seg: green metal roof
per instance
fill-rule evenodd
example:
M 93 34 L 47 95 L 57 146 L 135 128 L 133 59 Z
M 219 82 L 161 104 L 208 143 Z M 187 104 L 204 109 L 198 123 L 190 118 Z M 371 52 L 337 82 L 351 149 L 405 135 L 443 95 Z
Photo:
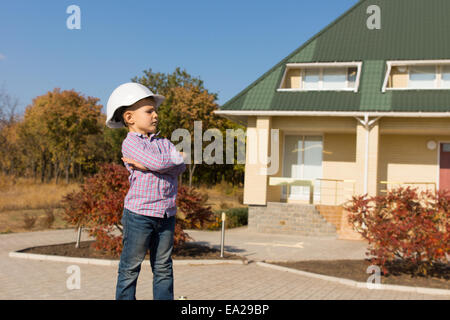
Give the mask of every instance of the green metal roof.
M 222 106 L 220 110 L 250 110 L 341 111 L 350 111 L 445 112 L 450 111 L 450 90 L 423 90 L 389 91 L 382 93 L 382 87 L 386 71 L 386 60 L 427 60 L 450 59 L 450 20 L 448 16 L 450 12 L 450 0 L 362 0 L 340 17 L 280 62 L 245 89 Z M 322 62 L 336 62 L 363 61 L 360 83 L 358 92 L 311 91 L 307 92 L 277 92 L 287 63 Z M 365 26 L 369 15 L 366 8 L 371 5 L 378 5 L 381 9 L 381 30 L 370 30 Z

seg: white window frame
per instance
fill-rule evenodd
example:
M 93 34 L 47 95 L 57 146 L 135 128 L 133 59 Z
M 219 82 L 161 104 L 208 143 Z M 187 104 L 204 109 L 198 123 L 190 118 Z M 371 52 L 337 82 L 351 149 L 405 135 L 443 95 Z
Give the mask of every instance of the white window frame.
M 450 88 L 441 88 L 442 68 L 443 65 L 450 65 L 450 60 L 446 60 L 415 60 L 393 61 L 386 61 L 387 68 L 383 85 L 382 90 L 383 94 L 387 91 L 394 91 L 427 90 L 450 90 Z M 387 86 L 390 75 L 393 67 L 408 67 L 411 66 L 436 66 L 436 77 L 435 88 L 388 88 Z M 409 80 L 409 70 L 408 72 L 408 82 Z
M 320 91 L 341 91 L 358 92 L 360 80 L 361 71 L 362 67 L 362 62 L 338 62 L 316 63 L 287 63 L 284 72 L 279 88 L 278 87 L 277 92 L 297 92 Z M 357 68 L 357 74 L 354 88 L 330 89 L 323 89 L 323 69 L 331 67 L 351 68 L 352 67 Z M 319 77 L 319 89 L 288 88 L 281 88 L 285 82 L 288 70 L 295 69 L 301 69 L 303 80 L 305 69 L 309 68 L 319 68 L 320 72 Z M 348 76 L 345 82 L 348 88 Z

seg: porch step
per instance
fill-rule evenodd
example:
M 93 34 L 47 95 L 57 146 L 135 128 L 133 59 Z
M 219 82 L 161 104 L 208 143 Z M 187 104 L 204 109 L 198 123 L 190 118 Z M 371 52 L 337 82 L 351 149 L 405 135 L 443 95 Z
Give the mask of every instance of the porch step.
M 348 212 L 345 211 L 342 206 L 318 205 L 316 205 L 316 208 L 320 213 L 328 222 L 336 226 L 338 237 L 339 239 L 352 240 L 363 240 L 362 236 L 352 228 L 348 221 Z
M 299 204 L 272 202 L 268 202 L 266 206 L 249 205 L 249 210 L 248 225 L 249 231 L 273 233 L 298 234 L 305 236 L 328 237 L 337 238 L 337 230 L 335 225 L 327 221 L 313 205 L 305 204 Z
M 343 207 L 342 206 L 326 205 L 316 205 L 315 207 L 319 212 L 327 221 L 335 226 L 337 230 L 341 230 L 341 223 L 342 219 Z

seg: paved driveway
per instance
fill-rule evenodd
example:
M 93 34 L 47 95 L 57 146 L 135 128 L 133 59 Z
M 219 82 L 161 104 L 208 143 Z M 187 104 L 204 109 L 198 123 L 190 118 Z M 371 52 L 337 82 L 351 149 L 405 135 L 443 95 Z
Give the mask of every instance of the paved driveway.
M 226 300 L 243 299 L 395 299 L 449 299 L 448 296 L 431 295 L 384 290 L 372 290 L 356 288 L 323 280 L 305 277 L 281 271 L 268 269 L 258 266 L 254 262 L 247 265 L 228 265 L 174 266 L 175 288 L 175 296 L 187 296 L 188 300 L 207 299 L 222 299 Z M 38 245 L 51 244 L 74 241 L 76 234 L 73 230 L 58 230 L 38 232 L 0 235 L 0 299 L 113 299 L 115 288 L 117 272 L 117 267 L 88 265 L 79 265 L 81 272 L 81 289 L 67 290 L 66 283 L 69 276 L 66 272 L 71 263 L 29 260 L 9 257 L 8 252 Z M 152 299 L 152 274 L 149 266 L 143 266 L 138 284 L 137 299 Z

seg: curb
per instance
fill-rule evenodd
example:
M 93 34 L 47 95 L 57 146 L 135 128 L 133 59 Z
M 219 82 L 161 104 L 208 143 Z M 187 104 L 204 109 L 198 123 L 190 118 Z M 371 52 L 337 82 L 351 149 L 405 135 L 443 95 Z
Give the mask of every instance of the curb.
M 392 290 L 397 291 L 418 293 L 422 294 L 445 295 L 450 295 L 450 290 L 433 288 L 415 287 L 397 285 L 379 284 L 372 284 L 346 279 L 312 273 L 295 269 L 280 266 L 263 262 L 255 262 L 259 266 L 273 269 L 281 271 L 289 272 L 312 278 L 316 278 L 319 279 L 338 283 L 359 288 L 383 290 Z
M 14 258 L 20 258 L 24 259 L 45 261 L 64 262 L 80 264 L 100 265 L 105 266 L 119 266 L 119 260 L 102 259 L 88 258 L 70 257 L 51 255 L 34 254 L 28 253 L 17 252 L 13 252 L 9 252 L 9 257 Z M 173 260 L 173 265 L 202 265 L 225 264 L 247 264 L 246 261 L 238 259 L 234 260 L 203 259 L 191 260 Z M 146 260 L 141 264 L 150 266 L 150 261 Z

